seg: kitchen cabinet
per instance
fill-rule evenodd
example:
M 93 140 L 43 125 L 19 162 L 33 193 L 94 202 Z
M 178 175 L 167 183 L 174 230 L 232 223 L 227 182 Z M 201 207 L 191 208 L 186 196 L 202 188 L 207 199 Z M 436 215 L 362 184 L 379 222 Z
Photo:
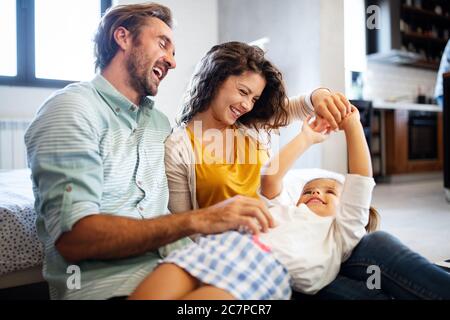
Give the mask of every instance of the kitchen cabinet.
M 435 134 L 427 135 L 430 140 L 423 139 L 423 141 L 417 140 L 418 136 L 415 137 L 415 141 L 410 137 L 411 133 L 410 123 L 411 124 L 410 110 L 384 110 L 385 134 L 386 175 L 409 173 L 413 173 L 435 171 L 441 171 L 443 168 L 443 121 L 442 112 L 435 113 L 436 119 Z M 411 159 L 411 143 L 423 143 L 425 148 L 427 143 L 435 144 L 436 148 L 436 157 L 427 159 Z M 436 141 L 431 140 L 434 136 Z

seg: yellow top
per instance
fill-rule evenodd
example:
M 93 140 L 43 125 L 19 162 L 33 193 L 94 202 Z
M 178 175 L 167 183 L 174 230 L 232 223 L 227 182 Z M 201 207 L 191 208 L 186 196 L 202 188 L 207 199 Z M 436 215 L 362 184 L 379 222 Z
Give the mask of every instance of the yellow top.
M 222 155 L 227 153 L 223 147 L 223 138 L 216 139 L 212 139 L 212 143 L 205 145 L 195 137 L 194 133 L 188 128 L 187 129 L 194 151 L 196 162 L 195 166 L 196 180 L 196 187 L 197 201 L 200 208 L 204 208 L 239 194 L 251 197 L 258 198 L 257 191 L 260 184 L 260 171 L 262 166 L 268 159 L 268 155 L 267 150 L 259 148 L 260 144 L 252 138 L 243 134 L 243 132 L 235 127 L 232 127 L 226 130 L 227 135 L 232 138 L 225 141 L 232 143 L 232 147 L 228 150 L 233 150 L 232 154 L 228 157 Z

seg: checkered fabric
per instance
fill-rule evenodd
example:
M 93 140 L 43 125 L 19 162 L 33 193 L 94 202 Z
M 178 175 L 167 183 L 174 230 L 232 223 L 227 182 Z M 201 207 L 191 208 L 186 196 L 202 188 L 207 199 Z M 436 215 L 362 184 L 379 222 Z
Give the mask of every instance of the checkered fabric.
M 227 291 L 236 298 L 242 300 L 273 300 L 290 299 L 291 295 L 290 278 L 287 271 L 274 257 L 272 253 L 263 251 L 252 239 L 252 235 L 231 231 L 221 234 L 202 237 L 198 241 L 180 250 L 174 251 L 160 263 L 174 263 L 202 282 L 212 285 Z

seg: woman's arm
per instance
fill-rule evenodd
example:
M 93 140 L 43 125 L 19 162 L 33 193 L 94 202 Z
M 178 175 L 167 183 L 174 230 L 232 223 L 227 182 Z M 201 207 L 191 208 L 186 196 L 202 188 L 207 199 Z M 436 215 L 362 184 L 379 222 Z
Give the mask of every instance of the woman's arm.
M 189 211 L 193 209 L 193 203 L 191 197 L 191 189 L 189 184 L 190 166 L 188 162 L 184 159 L 183 152 L 185 153 L 182 134 L 175 137 L 171 136 L 166 140 L 165 147 L 165 165 L 169 191 L 169 210 L 173 213 Z
M 313 124 L 309 124 L 310 116 L 303 123 L 302 131 L 286 145 L 282 148 L 280 152 L 273 157 L 263 168 L 261 174 L 261 194 L 268 199 L 272 199 L 279 195 L 282 189 L 282 182 L 285 175 L 295 162 L 311 145 L 324 141 L 328 134 L 323 132 L 325 129 L 315 122 Z
M 315 114 L 319 120 L 322 120 L 329 124 L 332 130 L 338 129 L 338 125 L 341 121 L 351 110 L 351 105 L 347 98 L 342 93 L 334 93 L 325 88 L 318 88 L 311 93 L 310 95 L 306 96 L 290 97 L 286 102 L 286 107 L 288 115 L 288 124 L 296 120 L 304 120 L 307 116 Z

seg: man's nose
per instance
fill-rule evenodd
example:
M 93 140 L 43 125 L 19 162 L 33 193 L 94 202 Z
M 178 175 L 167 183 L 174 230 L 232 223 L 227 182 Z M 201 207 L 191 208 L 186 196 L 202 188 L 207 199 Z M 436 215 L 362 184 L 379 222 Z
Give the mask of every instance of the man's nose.
M 312 195 L 316 194 L 319 195 L 320 195 L 320 191 L 317 189 L 316 189 L 312 191 Z
M 165 57 L 164 61 L 168 64 L 168 68 L 171 69 L 177 68 L 176 67 L 176 61 L 174 55 L 172 53 L 168 53 Z

